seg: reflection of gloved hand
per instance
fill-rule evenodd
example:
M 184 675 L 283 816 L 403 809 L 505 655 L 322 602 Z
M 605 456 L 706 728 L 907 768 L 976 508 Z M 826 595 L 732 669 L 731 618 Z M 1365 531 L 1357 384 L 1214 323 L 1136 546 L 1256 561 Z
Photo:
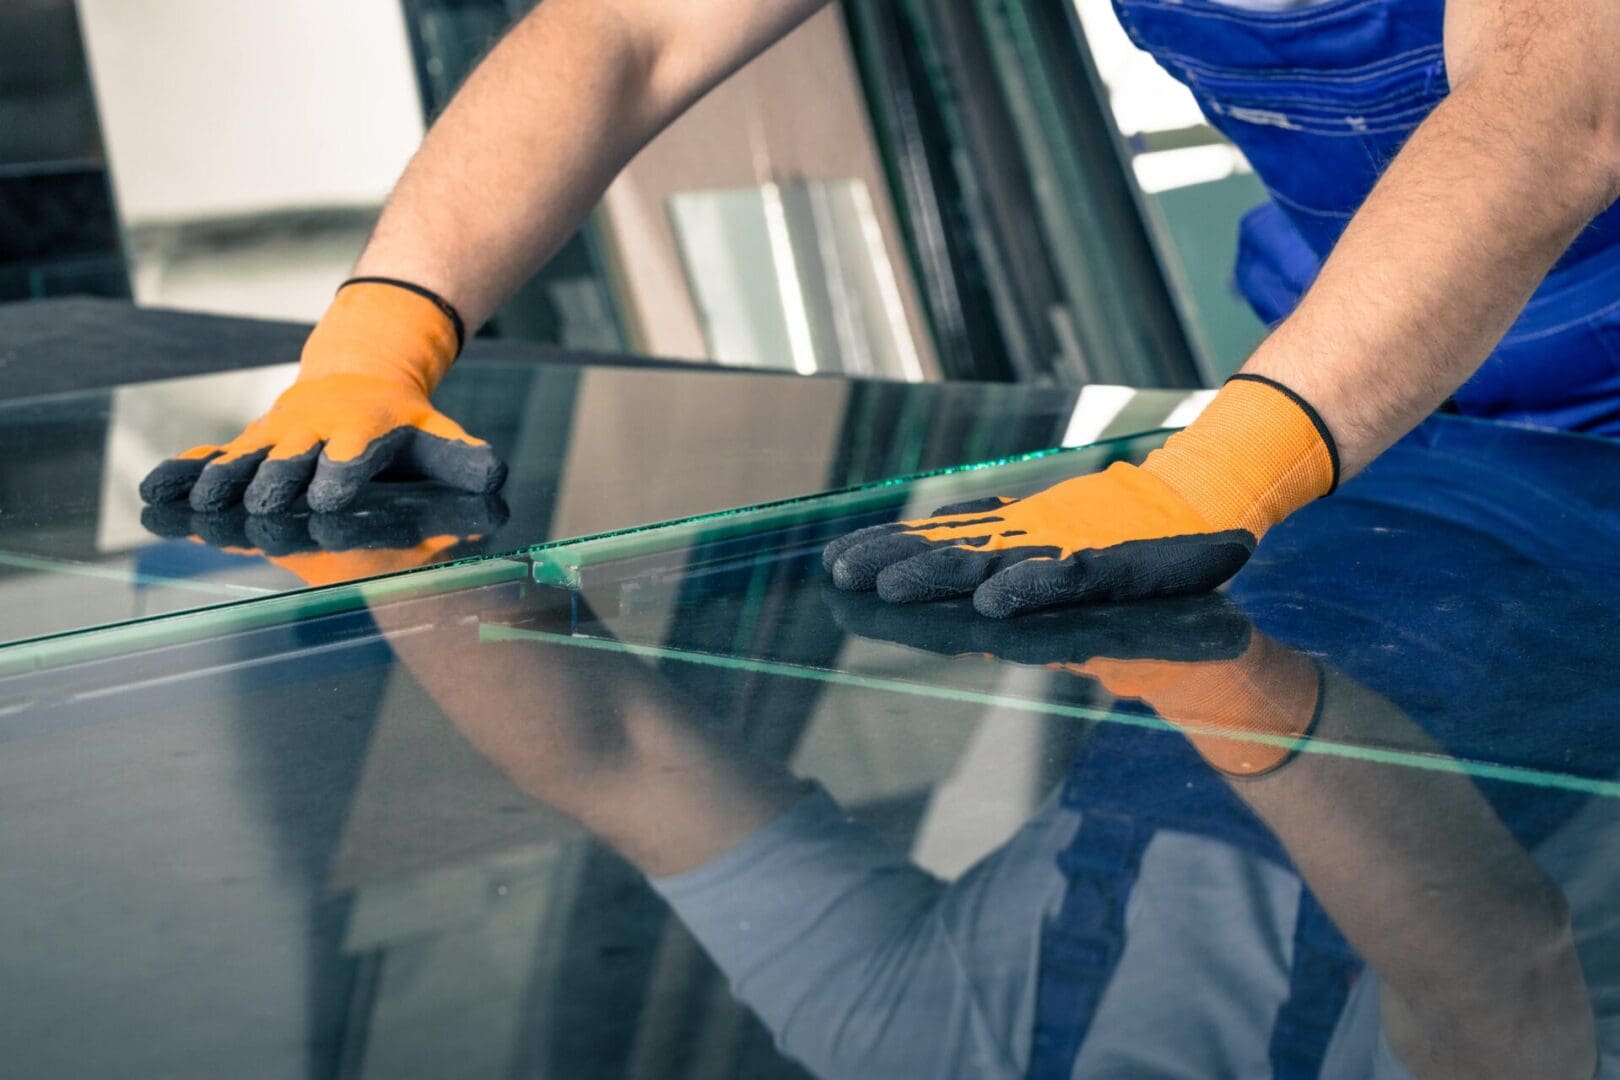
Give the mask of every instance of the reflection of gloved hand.
M 313 586 L 344 583 L 413 569 L 471 554 L 476 550 L 456 550 L 493 534 L 507 519 L 507 508 L 498 496 L 408 489 L 388 495 L 365 497 L 349 513 L 250 515 L 240 506 L 204 514 L 178 504 L 148 506 L 142 513 L 142 524 L 159 536 L 188 539 L 237 554 L 261 556 Z
M 1297 740 L 1312 728 L 1321 700 L 1321 672 L 1313 661 L 1258 632 L 1237 607 L 1221 596 L 1199 596 L 1093 607 L 1084 611 L 1047 612 L 1009 623 L 977 619 L 964 602 L 942 604 L 923 612 L 903 612 L 869 598 L 828 591 L 823 595 L 839 624 L 850 633 L 944 654 L 1041 666 L 1096 680 L 1114 697 L 1140 700 L 1177 727 L 1211 765 L 1230 775 L 1253 776 L 1272 771 L 1288 759 Z
M 1021 500 L 988 500 L 946 508 L 927 519 L 870 527 L 831 542 L 823 559 L 839 588 L 875 591 L 892 602 L 928 601 L 973 593 L 977 611 L 998 618 L 1056 604 L 1192 593 L 1216 588 L 1242 566 L 1265 531 L 1304 504 L 1332 490 L 1338 478 L 1337 456 L 1331 437 L 1315 412 L 1292 392 L 1260 377 L 1237 375 L 1199 418 L 1137 466 L 1119 462 L 1101 473 L 1077 477 Z
M 141 497 L 152 505 L 188 498 L 196 511 L 217 511 L 241 499 L 252 514 L 274 514 L 286 510 L 307 489 L 309 506 L 324 513 L 353 504 L 364 484 L 385 469 L 404 476 L 426 478 L 472 493 L 492 493 L 503 483 L 506 470 L 487 443 L 474 438 L 430 404 L 429 397 L 461 347 L 462 323 L 448 303 L 415 286 L 376 279 L 358 279 L 344 285 L 306 342 L 297 379 L 266 413 L 225 446 L 199 445 L 157 466 L 141 484 Z

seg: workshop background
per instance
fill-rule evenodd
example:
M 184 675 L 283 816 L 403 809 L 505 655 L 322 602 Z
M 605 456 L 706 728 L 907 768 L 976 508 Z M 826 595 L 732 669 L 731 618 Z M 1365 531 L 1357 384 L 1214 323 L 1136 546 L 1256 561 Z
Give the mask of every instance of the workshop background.
M 1156 386 L 1212 385 L 1237 367 L 1264 332 L 1230 282 L 1238 218 L 1265 196 L 1240 155 L 1203 122 L 1190 96 L 1124 37 L 1106 0 L 1044 5 L 1003 0 L 849 0 L 826 9 L 682 118 L 629 165 L 586 226 L 493 320 L 486 335 L 762 368 L 917 380 L 951 378 Z M 141 305 L 312 322 L 344 276 L 429 119 L 528 0 L 282 0 L 274 5 L 194 0 L 21 0 L 0 9 L 0 299 L 79 294 L 131 296 Z

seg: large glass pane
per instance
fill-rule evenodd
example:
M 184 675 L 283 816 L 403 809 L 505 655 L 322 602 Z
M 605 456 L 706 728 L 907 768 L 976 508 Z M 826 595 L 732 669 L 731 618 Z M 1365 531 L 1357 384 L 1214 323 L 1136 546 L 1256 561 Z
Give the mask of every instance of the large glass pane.
M 1620 749 L 1615 727 L 1620 475 L 1613 443 L 1441 417 L 1351 482 L 1274 530 L 1223 594 L 985 621 L 956 601 L 902 608 L 828 587 L 813 534 L 875 516 L 849 492 L 800 505 L 801 521 L 737 514 L 738 532 L 702 536 L 689 526 L 584 542 L 570 586 L 537 583 L 526 560 L 481 563 L 499 576 L 450 584 L 459 567 L 388 580 L 438 585 L 370 595 L 364 610 L 297 612 L 126 655 L 82 656 L 42 671 L 0 673 L 0 990 L 8 1064 L 24 1075 L 690 1076 L 709 1077 L 1076 1075 L 1600 1075 L 1615 1045 Z M 1051 470 L 1141 454 L 1150 438 L 892 485 L 908 501 L 985 490 L 1017 491 Z
M 0 404 L 0 644 L 268 597 L 472 558 L 524 550 L 534 545 L 724 511 L 1132 431 L 1188 420 L 1181 396 L 1029 387 L 860 383 L 662 368 L 558 366 L 481 361 L 475 354 L 459 364 L 437 395 L 445 410 L 491 441 L 512 469 L 499 498 L 468 497 L 426 484 L 380 483 L 350 512 L 313 516 L 305 508 L 271 519 L 232 513 L 197 515 L 184 504 L 143 508 L 137 489 L 146 471 L 181 444 L 226 441 L 271 403 L 292 376 L 287 365 Z M 253 352 L 257 336 L 282 342 L 285 327 L 168 317 L 129 323 L 144 355 L 175 349 Z

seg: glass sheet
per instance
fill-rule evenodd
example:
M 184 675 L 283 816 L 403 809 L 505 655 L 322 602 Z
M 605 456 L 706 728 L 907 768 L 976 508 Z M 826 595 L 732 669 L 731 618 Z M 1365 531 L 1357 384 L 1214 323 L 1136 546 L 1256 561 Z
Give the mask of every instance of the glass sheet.
M 514 559 L 498 579 L 370 597 L 367 609 L 318 612 L 0 678 L 0 992 L 7 1063 L 22 1075 L 736 1076 L 1419 1075 L 1594 1076 L 1617 1058 L 1620 876 L 1620 669 L 1620 445 L 1446 418 L 1429 423 L 1342 490 L 1275 529 L 1223 595 L 979 620 L 958 601 L 904 608 L 830 589 L 816 562 L 821 533 L 897 509 L 817 499 L 796 518 L 699 538 L 692 525 L 579 543 L 569 585 Z M 893 486 L 920 500 L 949 485 L 1034 483 L 1030 463 Z M 1101 466 L 1101 450 L 1043 458 L 1053 468 Z M 465 571 L 453 567 L 388 579 L 392 585 Z
M 240 514 L 192 515 L 184 506 L 143 509 L 136 488 L 150 466 L 186 444 L 227 440 L 283 390 L 293 369 L 282 366 L 0 404 L 0 645 L 93 629 L 528 548 L 534 545 L 879 481 L 908 473 L 1037 450 L 1062 442 L 1072 427 L 1082 395 L 1067 390 L 991 385 L 906 385 L 648 368 L 525 365 L 469 361 L 457 367 L 436 396 L 445 410 L 492 442 L 511 464 L 510 478 L 499 499 L 470 498 L 422 484 L 378 484 L 353 511 L 314 518 L 304 509 L 270 520 Z M 1114 431 L 1158 428 L 1182 400 L 1175 394 L 1142 393 L 1129 408 L 1107 412 Z

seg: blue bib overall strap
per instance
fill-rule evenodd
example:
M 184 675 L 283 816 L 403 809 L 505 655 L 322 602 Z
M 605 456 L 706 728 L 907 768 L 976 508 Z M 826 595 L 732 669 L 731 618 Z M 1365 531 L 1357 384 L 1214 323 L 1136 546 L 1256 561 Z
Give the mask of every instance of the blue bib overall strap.
M 1030 1075 L 1038 1080 L 1068 1080 L 1125 946 L 1125 911 L 1146 850 L 1156 831 L 1167 829 L 1208 837 L 1290 867 L 1286 854 L 1264 826 L 1179 734 L 1108 725 L 1094 732 L 1070 768 L 1061 797 L 1064 806 L 1081 814 L 1076 834 L 1057 860 L 1068 884 L 1058 910 L 1042 931 Z M 1275 1077 L 1304 1080 L 1317 1075 L 1360 963 L 1308 890 L 1302 894 L 1295 930 L 1289 993 L 1274 1024 L 1269 1053 Z
M 1243 150 L 1272 199 L 1245 219 L 1239 241 L 1238 284 L 1262 319 L 1274 324 L 1292 311 L 1351 218 L 1410 135 L 1449 91 L 1444 55 L 1444 0 L 1333 0 L 1294 11 L 1243 11 L 1208 0 L 1113 0 L 1131 39 L 1192 90 L 1209 121 Z M 1620 208 L 1617 204 L 1588 227 L 1555 268 L 1498 350 L 1455 396 L 1463 412 L 1559 428 L 1620 436 Z

